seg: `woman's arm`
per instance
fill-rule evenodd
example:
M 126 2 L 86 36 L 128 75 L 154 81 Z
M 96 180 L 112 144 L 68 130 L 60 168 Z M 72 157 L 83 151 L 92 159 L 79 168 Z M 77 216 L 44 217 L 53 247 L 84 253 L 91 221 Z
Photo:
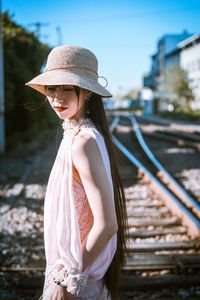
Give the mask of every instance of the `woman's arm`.
M 117 232 L 118 228 L 113 196 L 112 192 L 112 188 L 109 183 L 104 165 L 96 141 L 88 134 L 77 134 L 75 137 L 72 147 L 72 155 L 73 163 L 78 172 L 82 182 L 93 214 L 94 220 L 93 226 L 90 231 L 83 245 L 83 270 L 95 260 L 105 247 L 113 235 Z

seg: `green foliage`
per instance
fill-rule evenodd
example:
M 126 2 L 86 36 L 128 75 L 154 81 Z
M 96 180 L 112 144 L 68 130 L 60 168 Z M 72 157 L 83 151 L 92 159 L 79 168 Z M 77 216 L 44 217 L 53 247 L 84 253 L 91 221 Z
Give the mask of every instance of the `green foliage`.
M 170 95 L 169 98 L 170 102 L 174 105 L 175 111 L 186 111 L 191 110 L 190 105 L 191 102 L 194 98 L 192 91 L 189 86 L 188 79 L 186 71 L 177 66 L 173 66 L 165 71 L 162 77 L 158 88 L 160 92 L 167 93 Z
M 48 45 L 42 43 L 36 38 L 34 34 L 28 31 L 14 22 L 9 14 L 6 12 L 2 14 L 4 43 L 4 70 L 5 92 L 5 104 L 6 140 L 10 141 L 14 135 L 21 138 L 21 140 L 42 129 L 54 124 L 54 120 L 53 115 L 44 96 L 26 86 L 25 83 L 40 73 L 41 68 L 44 63 L 48 53 L 50 50 Z M 35 105 L 35 110 L 30 110 L 30 102 Z

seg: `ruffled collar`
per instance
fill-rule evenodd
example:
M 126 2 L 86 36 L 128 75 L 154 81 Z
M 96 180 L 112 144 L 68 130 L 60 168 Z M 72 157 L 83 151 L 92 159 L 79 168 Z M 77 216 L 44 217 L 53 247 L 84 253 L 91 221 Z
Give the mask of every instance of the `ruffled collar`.
M 77 133 L 79 131 L 80 127 L 88 128 L 95 127 L 94 123 L 93 122 L 90 118 L 85 118 L 81 117 L 77 120 L 76 119 L 68 120 L 70 119 L 65 119 L 62 124 L 62 127 L 64 131 L 64 137 L 65 135 L 66 134 L 73 133 Z

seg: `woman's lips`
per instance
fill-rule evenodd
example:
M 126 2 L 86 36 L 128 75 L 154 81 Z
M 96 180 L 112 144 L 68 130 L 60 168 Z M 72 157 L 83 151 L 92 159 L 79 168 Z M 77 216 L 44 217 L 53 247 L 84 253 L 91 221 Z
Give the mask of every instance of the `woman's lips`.
M 54 107 L 55 110 L 59 112 L 62 112 L 68 108 L 69 107 Z

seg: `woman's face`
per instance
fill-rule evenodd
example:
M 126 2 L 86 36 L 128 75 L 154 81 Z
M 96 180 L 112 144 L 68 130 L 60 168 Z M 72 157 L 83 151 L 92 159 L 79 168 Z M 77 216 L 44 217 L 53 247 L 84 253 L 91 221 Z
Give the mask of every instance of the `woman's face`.
M 60 119 L 67 119 L 83 117 L 85 114 L 85 97 L 89 92 L 83 89 L 80 89 L 80 91 L 79 98 L 76 93 L 73 85 L 49 85 L 47 86 L 46 87 L 46 94 L 50 104 L 52 108 L 56 113 L 58 115 Z

